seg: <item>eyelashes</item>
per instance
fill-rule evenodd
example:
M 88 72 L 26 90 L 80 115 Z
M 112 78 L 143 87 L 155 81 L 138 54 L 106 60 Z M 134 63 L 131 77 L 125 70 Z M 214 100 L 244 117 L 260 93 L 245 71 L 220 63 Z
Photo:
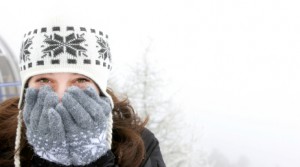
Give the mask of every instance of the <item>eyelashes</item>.
M 85 86 L 87 84 L 93 83 L 91 82 L 93 81 L 87 78 L 81 77 L 82 78 L 77 78 L 72 80 L 69 82 L 67 83 L 71 86 Z M 42 77 L 44 78 L 39 78 L 35 79 L 35 81 L 34 82 L 39 85 L 50 85 L 48 84 L 53 85 L 55 83 L 59 83 L 59 81 L 52 80 L 48 78 Z
M 45 78 L 38 78 L 40 79 L 36 79 L 35 82 L 37 83 L 46 84 L 44 83 L 48 83 L 51 81 L 49 79 Z
M 77 81 L 75 82 L 82 83 L 88 83 L 92 81 L 86 78 L 79 78 L 75 80 Z

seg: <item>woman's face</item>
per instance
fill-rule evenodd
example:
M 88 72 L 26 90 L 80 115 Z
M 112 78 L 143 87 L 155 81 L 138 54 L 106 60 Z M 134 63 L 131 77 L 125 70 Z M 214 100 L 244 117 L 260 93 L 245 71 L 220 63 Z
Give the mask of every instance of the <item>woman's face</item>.
M 68 87 L 72 86 L 76 86 L 83 89 L 87 87 L 87 86 L 91 86 L 95 88 L 97 91 L 99 95 L 101 93 L 100 92 L 96 84 L 89 78 L 83 75 L 74 73 L 49 73 L 45 74 L 42 74 L 36 75 L 30 78 L 28 82 L 28 87 L 33 88 L 37 88 L 37 89 L 43 86 L 48 85 L 52 87 L 52 88 L 57 94 L 60 100 L 62 98 L 64 93 Z

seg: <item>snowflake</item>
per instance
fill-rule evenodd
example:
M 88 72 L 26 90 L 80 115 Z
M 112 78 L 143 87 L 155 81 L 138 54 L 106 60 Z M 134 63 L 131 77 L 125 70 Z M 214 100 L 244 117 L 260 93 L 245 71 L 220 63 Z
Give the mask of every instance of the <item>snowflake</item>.
M 103 58 L 105 61 L 108 57 L 110 62 L 111 62 L 111 55 L 110 48 L 107 42 L 106 42 L 101 38 L 96 37 L 98 38 L 97 42 L 101 47 L 101 49 L 97 52 L 101 55 L 97 58 Z
M 32 44 L 32 38 L 34 37 L 26 39 L 26 41 L 22 43 L 20 58 L 21 61 L 26 62 L 26 61 L 31 59 L 29 57 L 30 55 L 32 53 L 30 53 L 28 49 L 29 49 L 29 48 Z
M 54 57 L 58 56 L 59 54 L 67 52 L 69 54 L 75 57 L 80 56 L 82 52 L 85 56 L 87 56 L 83 53 L 87 50 L 86 49 L 80 45 L 80 44 L 86 40 L 83 38 L 83 34 L 79 36 L 77 33 L 77 39 L 74 33 L 71 34 L 65 37 L 58 35 L 59 34 L 54 34 L 53 39 L 51 35 L 50 37 L 44 36 L 47 38 L 43 41 L 47 44 L 48 44 L 48 47 L 43 50 L 44 53 L 49 54 L 50 58 L 52 56 L 52 52 Z M 42 56 L 45 57 L 46 55 Z

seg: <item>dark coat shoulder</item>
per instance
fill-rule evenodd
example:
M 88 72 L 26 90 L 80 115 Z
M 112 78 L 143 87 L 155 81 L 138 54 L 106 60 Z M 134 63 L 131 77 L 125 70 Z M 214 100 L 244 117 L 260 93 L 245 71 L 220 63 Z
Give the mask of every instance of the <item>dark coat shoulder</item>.
M 143 139 L 146 151 L 146 153 L 144 161 L 141 166 L 144 167 L 164 167 L 166 166 L 163 159 L 160 149 L 159 145 L 159 141 L 157 139 L 151 131 L 145 128 L 142 133 L 142 139 Z

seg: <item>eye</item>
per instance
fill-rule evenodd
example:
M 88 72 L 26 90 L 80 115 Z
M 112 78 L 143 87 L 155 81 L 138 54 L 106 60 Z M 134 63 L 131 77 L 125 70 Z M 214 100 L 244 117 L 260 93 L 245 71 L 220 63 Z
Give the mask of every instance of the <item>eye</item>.
M 86 78 L 78 78 L 76 82 L 79 83 L 86 83 L 90 82 L 90 80 Z
M 40 78 L 35 81 L 42 84 L 44 84 L 50 83 L 50 80 L 46 78 Z

